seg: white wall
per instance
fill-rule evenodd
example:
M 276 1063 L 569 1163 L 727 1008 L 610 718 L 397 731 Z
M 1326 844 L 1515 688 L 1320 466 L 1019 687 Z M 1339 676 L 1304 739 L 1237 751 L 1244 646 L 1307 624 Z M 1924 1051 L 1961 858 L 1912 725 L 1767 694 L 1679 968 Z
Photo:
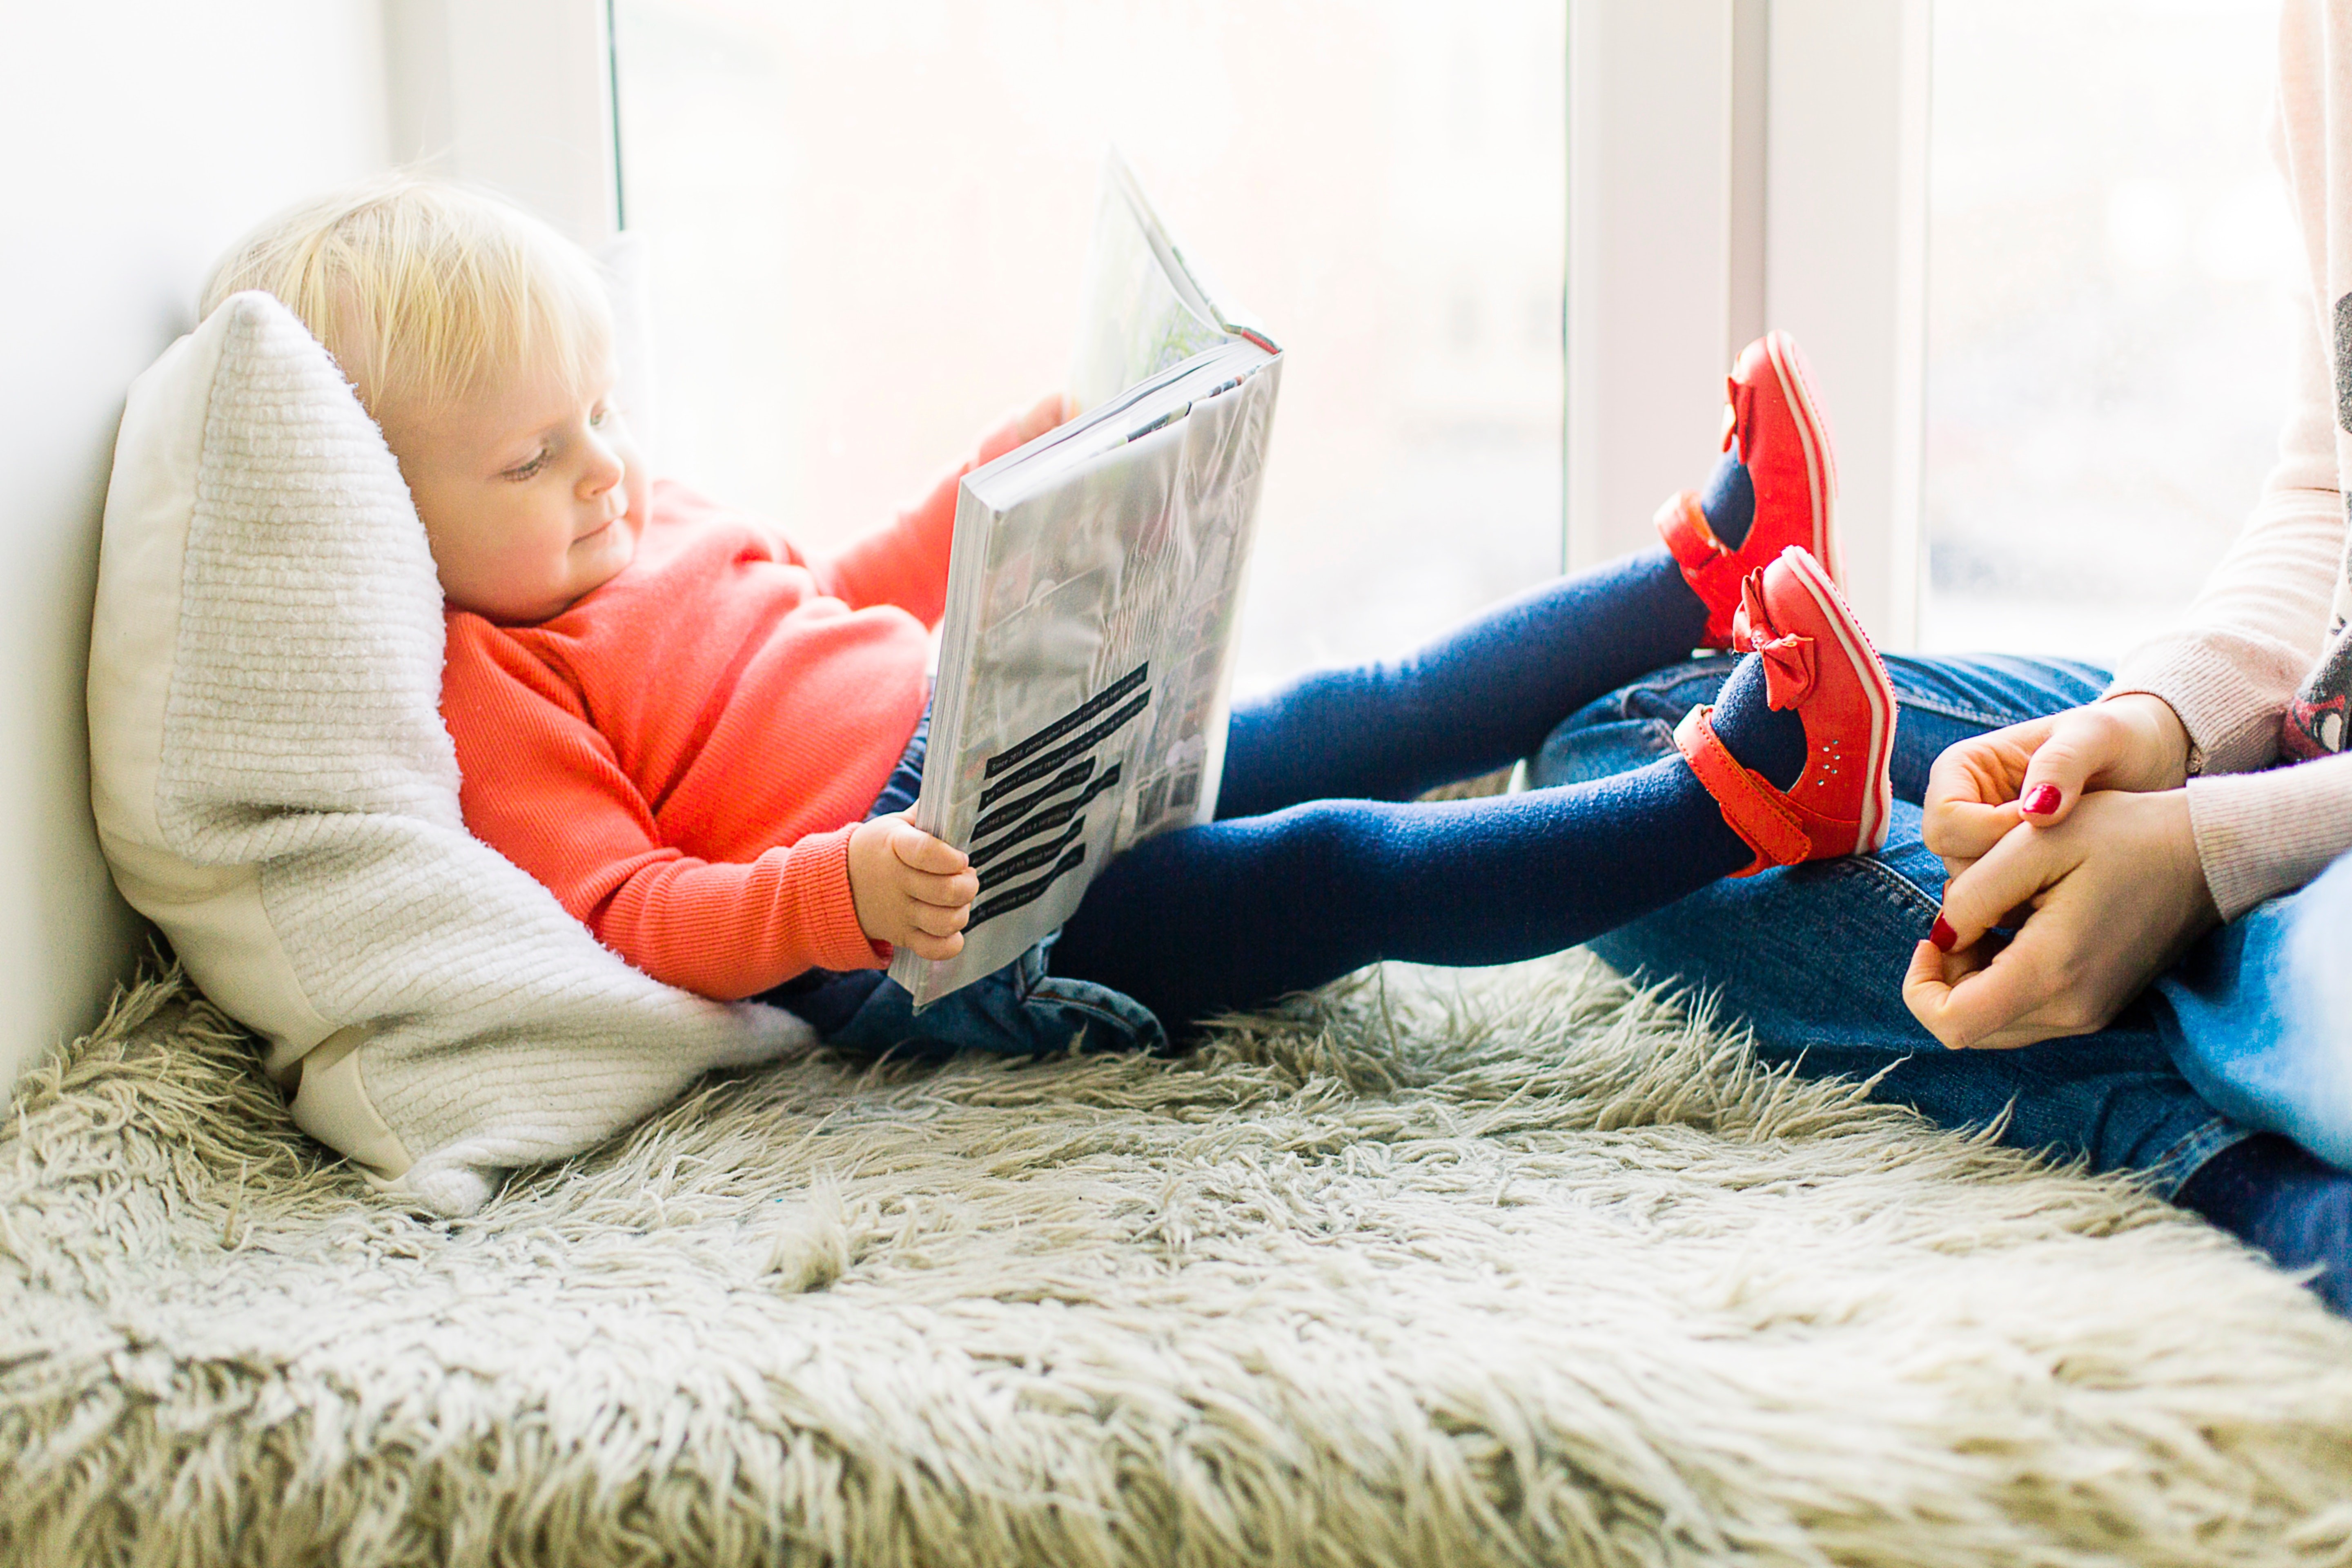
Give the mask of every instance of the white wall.
M 377 0 L 109 0 L 103 5 L 11 5 L 7 35 L 13 66 L 0 114 L 0 299 L 10 312 L 0 385 L 0 471 L 7 484 L 0 521 L 0 1085 L 41 1052 L 89 1026 L 116 977 L 130 973 L 145 943 L 144 930 L 113 892 L 97 849 L 88 801 L 83 686 L 99 525 L 114 430 L 127 384 L 193 321 L 195 296 L 211 261 L 243 231 L 284 204 L 386 163 L 383 19 Z

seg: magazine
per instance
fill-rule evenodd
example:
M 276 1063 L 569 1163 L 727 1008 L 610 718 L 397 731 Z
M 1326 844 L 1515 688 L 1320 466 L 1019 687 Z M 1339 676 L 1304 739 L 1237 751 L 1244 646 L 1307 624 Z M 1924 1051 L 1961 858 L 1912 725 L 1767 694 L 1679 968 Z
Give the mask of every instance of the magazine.
M 1060 427 L 965 476 L 960 490 L 927 762 L 913 823 L 969 853 L 981 884 L 957 958 L 932 962 L 901 950 L 888 971 L 921 1007 L 1009 963 L 1066 921 L 1092 879 L 1120 850 L 1150 835 L 1210 820 L 1216 807 L 1241 597 L 1281 370 L 1280 350 L 1254 321 L 1229 306 L 1170 238 L 1124 163 L 1111 157 L 1088 260 L 1070 393 L 1078 411 Z

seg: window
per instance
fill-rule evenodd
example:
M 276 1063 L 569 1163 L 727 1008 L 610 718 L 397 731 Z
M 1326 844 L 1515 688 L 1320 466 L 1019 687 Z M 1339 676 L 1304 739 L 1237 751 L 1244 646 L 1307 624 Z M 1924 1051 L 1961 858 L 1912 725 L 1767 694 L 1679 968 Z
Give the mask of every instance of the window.
M 1075 300 L 1105 144 L 1118 142 L 1181 237 L 1290 351 L 1240 657 L 1245 688 L 1313 662 L 1391 653 L 1560 565 L 1566 8 L 1557 0 L 1489 0 L 1473 7 L 1328 0 L 1199 0 L 1179 6 L 1040 0 L 866 6 L 709 0 L 616 0 L 614 19 L 626 217 L 649 241 L 664 468 L 724 499 L 777 516 L 795 537 L 820 548 L 859 531 L 963 457 L 992 417 L 1060 384 L 1075 328 Z
M 2285 198 L 2267 159 L 2263 122 L 2277 74 L 2275 0 L 1965 0 L 1935 7 L 1927 305 L 1926 508 L 1929 571 L 1922 642 L 1930 648 L 1999 647 L 2114 659 L 2184 607 L 2252 505 L 2283 420 L 2295 251 Z

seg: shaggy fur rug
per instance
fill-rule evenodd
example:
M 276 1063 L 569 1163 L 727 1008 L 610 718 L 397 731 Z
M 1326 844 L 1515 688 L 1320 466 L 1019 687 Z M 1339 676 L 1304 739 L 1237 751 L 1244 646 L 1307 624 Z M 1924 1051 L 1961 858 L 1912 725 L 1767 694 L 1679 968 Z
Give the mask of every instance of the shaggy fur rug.
M 1390 970 L 1233 1026 L 1190 1057 L 876 1066 L 821 1058 L 719 1081 L 592 1157 L 518 1179 L 478 1217 L 440 1222 L 386 1207 L 292 1128 L 244 1038 L 173 979 L 126 994 L 102 1028 L 22 1083 L 0 1150 L 0 1563 L 45 1564 L 1445 1563 L 2187 1564 L 2352 1562 L 2352 1332 L 2280 1274 L 2123 1183 L 2084 1179 L 1755 1066 L 1738 1041 L 1576 957 L 1466 977 Z

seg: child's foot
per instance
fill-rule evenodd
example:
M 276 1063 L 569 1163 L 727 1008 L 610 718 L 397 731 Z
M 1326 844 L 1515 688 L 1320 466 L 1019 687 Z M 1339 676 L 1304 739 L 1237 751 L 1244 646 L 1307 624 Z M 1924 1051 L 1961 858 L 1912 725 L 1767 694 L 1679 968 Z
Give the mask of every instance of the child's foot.
M 1834 528 L 1836 478 L 1828 428 L 1818 410 L 1802 361 L 1792 338 L 1776 330 L 1747 347 L 1729 374 L 1722 459 L 1704 495 L 1688 489 L 1670 498 L 1656 515 L 1656 526 L 1686 581 L 1708 609 L 1705 646 L 1728 648 L 1743 580 L 1793 545 L 1808 550 L 1839 587 L 1845 582 L 1842 552 Z
M 1790 785 L 1748 765 L 1718 737 L 1712 707 L 1695 707 L 1675 731 L 1676 744 L 1729 826 L 1756 854 L 1742 876 L 1774 866 L 1876 850 L 1885 842 L 1891 808 L 1890 763 L 1895 718 L 1895 692 L 1875 650 L 1825 569 L 1804 549 L 1790 545 L 1769 566 L 1746 579 L 1734 626 L 1733 646 L 1759 655 L 1766 706 L 1801 721 L 1805 760 Z M 1766 715 L 1727 711 L 1722 728 L 1764 734 L 1777 727 Z M 1725 694 L 1739 689 L 1743 704 L 1753 705 L 1753 684 L 1736 676 Z
M 2268 1255 L 2283 1268 L 2296 1271 L 2317 1267 L 2309 1288 L 2339 1315 L 2352 1316 L 2352 1177 L 2320 1162 L 2284 1137 L 2259 1133 L 2228 1148 L 2196 1170 L 2174 1201 Z

